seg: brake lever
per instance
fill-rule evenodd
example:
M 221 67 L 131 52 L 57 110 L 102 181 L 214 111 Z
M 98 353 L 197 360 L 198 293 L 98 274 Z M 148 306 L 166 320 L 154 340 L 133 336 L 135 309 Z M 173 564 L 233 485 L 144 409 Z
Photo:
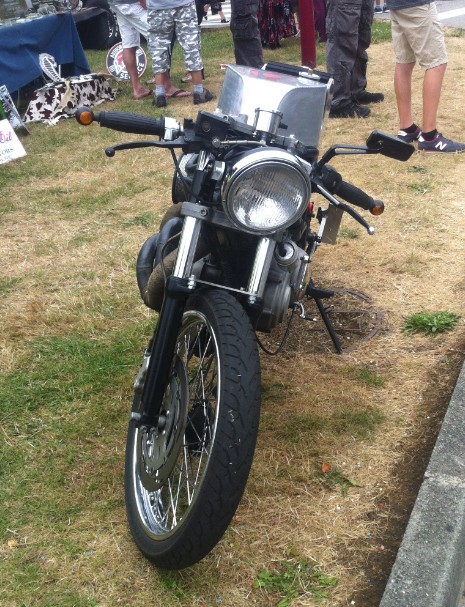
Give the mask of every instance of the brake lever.
M 369 225 L 367 221 L 352 207 L 342 202 L 337 199 L 321 185 L 318 181 L 314 180 L 317 190 L 331 203 L 350 215 L 353 219 L 359 223 L 363 227 L 364 227 L 369 235 L 374 235 L 376 231 L 374 227 Z
M 122 151 L 130 149 L 137 149 L 142 148 L 153 147 L 169 149 L 173 149 L 182 147 L 183 143 L 180 139 L 172 141 L 148 141 L 130 142 L 116 145 L 105 149 L 105 153 L 107 157 L 113 157 L 117 151 Z
M 376 231 L 374 227 L 369 225 L 367 221 L 354 209 L 344 203 L 337 201 L 337 206 L 347 213 L 355 220 L 366 229 L 369 235 L 374 235 Z

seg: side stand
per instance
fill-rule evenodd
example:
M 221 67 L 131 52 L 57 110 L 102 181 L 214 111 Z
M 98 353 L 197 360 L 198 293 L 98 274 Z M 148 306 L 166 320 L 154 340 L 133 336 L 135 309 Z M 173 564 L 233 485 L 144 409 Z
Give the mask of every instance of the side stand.
M 306 295 L 314 300 L 335 348 L 338 354 L 342 354 L 343 351 L 341 343 L 335 332 L 326 310 L 321 300 L 332 297 L 335 293 L 329 290 L 319 289 L 314 286 L 311 280 L 306 290 Z

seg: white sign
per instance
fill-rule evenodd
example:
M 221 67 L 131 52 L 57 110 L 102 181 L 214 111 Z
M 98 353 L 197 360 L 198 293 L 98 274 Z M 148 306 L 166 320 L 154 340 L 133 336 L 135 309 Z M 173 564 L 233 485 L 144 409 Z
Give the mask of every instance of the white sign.
M 0 164 L 3 164 L 26 155 L 26 153 L 13 128 L 7 119 L 0 120 Z

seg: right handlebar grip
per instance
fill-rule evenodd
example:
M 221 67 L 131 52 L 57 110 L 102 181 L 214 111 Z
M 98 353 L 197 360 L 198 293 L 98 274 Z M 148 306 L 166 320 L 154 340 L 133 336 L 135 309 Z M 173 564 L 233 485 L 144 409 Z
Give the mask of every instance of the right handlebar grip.
M 104 112 L 94 115 L 94 120 L 100 124 L 100 126 L 123 132 L 135 134 L 164 136 L 165 130 L 165 118 L 154 119 L 124 112 Z

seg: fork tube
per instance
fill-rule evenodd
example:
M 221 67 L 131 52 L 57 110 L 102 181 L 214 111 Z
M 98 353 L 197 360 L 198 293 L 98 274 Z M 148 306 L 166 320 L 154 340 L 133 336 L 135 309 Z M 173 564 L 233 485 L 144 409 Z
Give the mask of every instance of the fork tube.
M 184 220 L 183 228 L 178 248 L 178 252 L 174 269 L 173 276 L 180 278 L 188 278 L 191 273 L 193 263 L 202 221 L 188 215 Z
M 143 412 L 140 420 L 140 424 L 157 425 L 167 384 L 169 380 L 179 328 L 181 324 L 186 302 L 194 287 L 189 281 L 195 252 L 197 245 L 201 224 L 200 220 L 187 216 L 184 221 L 174 273 L 166 279 L 165 294 L 156 329 L 145 382 L 142 395 Z
M 249 304 L 253 305 L 257 299 L 262 297 L 268 274 L 275 246 L 275 242 L 269 238 L 264 237 L 259 240 L 257 247 L 254 261 L 247 289 L 250 294 L 248 300 Z

